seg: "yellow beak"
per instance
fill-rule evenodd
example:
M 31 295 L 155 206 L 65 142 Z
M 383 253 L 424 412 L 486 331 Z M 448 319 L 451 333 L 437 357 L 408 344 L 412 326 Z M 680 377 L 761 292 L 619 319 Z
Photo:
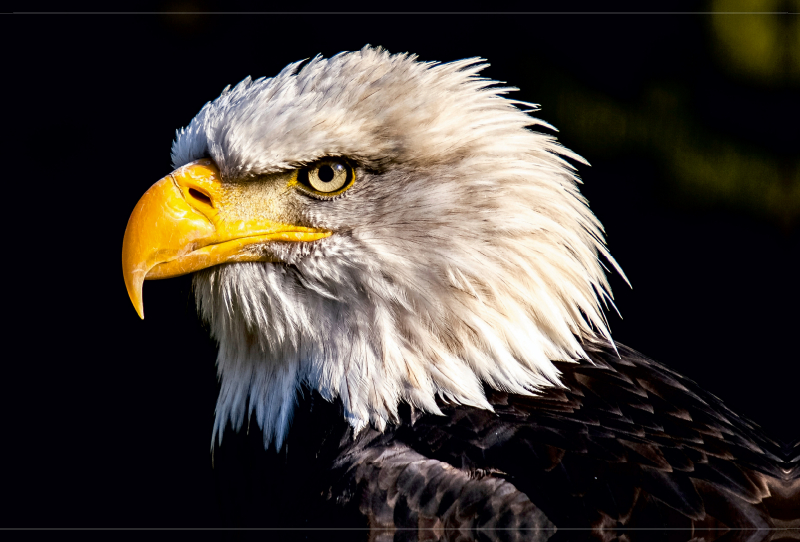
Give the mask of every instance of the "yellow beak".
M 330 236 L 331 232 L 318 229 L 277 223 L 264 218 L 255 218 L 246 220 L 225 218 L 230 214 L 220 212 L 232 188 L 221 183 L 219 170 L 211 159 L 200 159 L 176 170 L 153 185 L 140 199 L 129 219 L 124 236 L 122 256 L 123 274 L 129 296 L 139 316 L 144 319 L 142 291 L 144 280 L 168 278 L 189 273 L 226 262 L 263 261 L 276 261 L 253 246 L 270 241 L 313 241 Z

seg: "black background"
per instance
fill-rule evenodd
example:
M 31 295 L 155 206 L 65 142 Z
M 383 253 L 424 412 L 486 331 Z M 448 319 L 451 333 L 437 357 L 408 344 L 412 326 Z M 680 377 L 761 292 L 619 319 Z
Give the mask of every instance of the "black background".
M 798 217 L 797 184 L 797 79 L 735 74 L 715 52 L 713 15 L 519 15 L 27 15 L 2 19 L 16 51 L 13 80 L 7 81 L 6 117 L 13 119 L 11 177 L 6 179 L 6 300 L 3 459 L 2 526 L 202 527 L 225 524 L 209 449 L 216 396 L 215 347 L 195 315 L 190 277 L 145 283 L 146 320 L 140 322 L 127 296 L 120 269 L 121 241 L 130 211 L 147 188 L 170 171 L 169 148 L 176 128 L 186 125 L 205 102 L 248 75 L 275 75 L 286 63 L 320 54 L 327 56 L 371 44 L 441 62 L 479 55 L 492 62 L 483 74 L 523 89 L 513 97 L 542 104 L 540 116 L 560 129 L 559 140 L 593 163 L 578 169 L 593 210 L 607 228 L 609 246 L 633 284 L 632 290 L 614 273 L 610 277 L 622 319 L 609 312 L 613 337 L 685 374 L 725 400 L 733 410 L 759 423 L 775 440 L 797 438 L 796 367 Z M 597 115 L 578 106 L 598 102 L 616 104 L 617 111 L 639 111 L 652 126 L 682 115 L 706 139 L 765 158 L 785 173 L 786 200 L 781 212 L 685 188 L 658 145 L 639 145 L 633 136 L 609 143 L 601 133 L 579 131 L 580 119 Z M 154 4 L 154 11 L 230 10 L 229 4 Z M 678 106 L 648 106 L 652 89 L 670 88 Z M 712 10 L 720 4 L 672 4 L 665 9 Z M 595 97 L 573 105 L 571 96 Z

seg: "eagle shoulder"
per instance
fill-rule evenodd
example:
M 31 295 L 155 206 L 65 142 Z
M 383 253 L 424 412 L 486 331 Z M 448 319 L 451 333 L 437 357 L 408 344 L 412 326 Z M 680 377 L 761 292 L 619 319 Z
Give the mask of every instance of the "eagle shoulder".
M 583 528 L 601 538 L 624 534 L 636 539 L 635 528 L 686 528 L 686 534 L 704 532 L 712 540 L 730 529 L 767 529 L 785 526 L 779 510 L 790 510 L 800 491 L 781 469 L 781 448 L 762 435 L 758 427 L 736 415 L 694 382 L 624 346 L 595 344 L 586 349 L 591 359 L 584 363 L 556 362 L 566 387 L 550 388 L 533 398 L 485 389 L 494 411 L 440 402 L 442 416 L 426 414 L 403 404 L 398 422 L 381 432 L 371 427 L 355 435 L 343 416 L 343 407 L 307 390 L 301 395 L 286 447 L 280 452 L 264 450 L 258 435 L 251 435 L 250 460 L 271 464 L 260 473 L 268 480 L 281 475 L 279 501 L 296 501 L 273 519 L 282 525 L 359 526 L 385 538 L 409 529 L 440 539 L 493 539 L 503 533 L 501 539 L 546 539 L 558 528 Z

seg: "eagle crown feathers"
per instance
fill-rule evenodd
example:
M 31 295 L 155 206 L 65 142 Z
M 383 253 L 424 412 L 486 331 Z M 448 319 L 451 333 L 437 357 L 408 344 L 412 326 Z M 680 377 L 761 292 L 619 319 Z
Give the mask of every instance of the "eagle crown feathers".
M 602 227 L 578 190 L 575 170 L 563 157 L 586 163 L 550 136 L 527 128 L 550 125 L 527 114 L 538 106 L 503 97 L 511 89 L 477 74 L 488 64 L 476 57 L 440 65 L 366 46 L 363 50 L 289 65 L 273 78 L 246 79 L 205 106 L 186 128 L 179 130 L 171 152 L 174 168 L 205 156 L 215 159 L 225 182 L 244 182 L 260 175 L 296 168 L 327 156 L 344 156 L 356 166 L 357 183 L 340 198 L 330 201 L 307 200 L 301 211 L 310 224 L 331 229 L 335 235 L 309 244 L 276 244 L 272 249 L 283 263 L 252 262 L 221 265 L 194 274 L 197 308 L 219 344 L 217 364 L 221 385 L 211 446 L 229 421 L 236 430 L 254 413 L 268 445 L 281 449 L 300 390 L 304 384 L 329 400 L 341 399 L 346 417 L 356 433 L 369 424 L 380 430 L 396 420 L 400 401 L 426 412 L 441 414 L 436 399 L 492 410 L 483 392 L 483 383 L 500 390 L 531 395 L 544 387 L 561 385 L 553 360 L 586 360 L 581 342 L 596 337 L 611 341 L 601 305 L 613 301 L 599 254 L 623 274 L 605 247 Z

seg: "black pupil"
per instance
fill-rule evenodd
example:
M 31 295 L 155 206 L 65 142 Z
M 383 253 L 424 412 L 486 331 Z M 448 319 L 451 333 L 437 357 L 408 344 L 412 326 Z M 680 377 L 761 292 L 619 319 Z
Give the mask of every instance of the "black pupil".
M 323 182 L 327 183 L 333 180 L 334 176 L 334 172 L 332 167 L 328 165 L 324 165 L 319 168 L 318 174 L 318 178 Z

